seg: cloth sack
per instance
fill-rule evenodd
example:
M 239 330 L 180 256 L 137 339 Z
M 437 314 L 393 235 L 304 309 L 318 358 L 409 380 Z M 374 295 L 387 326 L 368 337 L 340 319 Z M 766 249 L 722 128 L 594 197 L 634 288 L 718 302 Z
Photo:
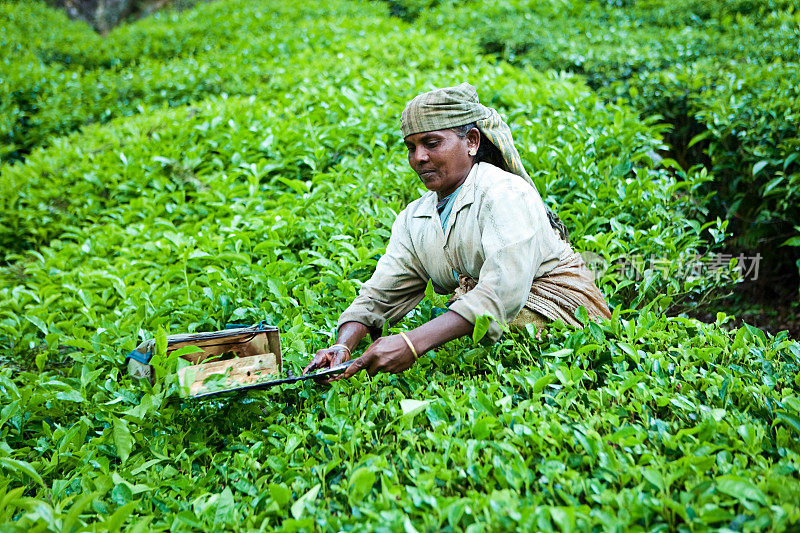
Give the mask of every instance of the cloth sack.
M 540 331 L 547 322 L 559 319 L 568 324 L 578 327 L 586 326 L 575 317 L 575 312 L 582 304 L 591 320 L 610 319 L 611 315 L 604 298 L 594 282 L 594 276 L 585 264 L 582 257 L 568 247 L 559 259 L 559 264 L 551 271 L 533 281 L 525 305 L 516 318 L 509 325 L 513 327 L 523 327 L 528 323 L 533 323 Z M 477 281 L 467 276 L 459 276 L 459 285 L 450 301 L 454 301 L 471 290 L 477 285 Z

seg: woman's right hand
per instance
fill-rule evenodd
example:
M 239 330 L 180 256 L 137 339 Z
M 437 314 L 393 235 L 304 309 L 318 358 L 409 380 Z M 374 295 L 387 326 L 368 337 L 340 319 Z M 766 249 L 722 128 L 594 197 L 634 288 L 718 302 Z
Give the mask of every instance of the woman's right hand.
M 321 370 L 333 367 L 349 360 L 350 354 L 347 349 L 340 345 L 337 345 L 319 350 L 314 356 L 312 360 L 303 371 L 304 375 L 311 371 L 317 370 Z

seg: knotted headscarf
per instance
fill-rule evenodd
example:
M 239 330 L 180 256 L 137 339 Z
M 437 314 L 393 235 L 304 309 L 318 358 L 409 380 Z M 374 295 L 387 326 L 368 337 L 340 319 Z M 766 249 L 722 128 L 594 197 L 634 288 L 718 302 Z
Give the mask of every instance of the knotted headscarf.
M 522 161 L 513 141 L 510 128 L 495 109 L 481 105 L 475 88 L 467 82 L 457 86 L 438 89 L 418 95 L 407 104 L 401 116 L 401 127 L 403 138 L 413 134 L 457 127 L 472 123 L 476 124 L 482 135 L 497 147 L 503 159 L 505 170 L 521 177 L 534 187 L 533 182 L 523 167 Z M 568 242 L 568 235 L 565 227 L 556 214 L 545 206 L 550 223 L 559 233 L 564 240 Z

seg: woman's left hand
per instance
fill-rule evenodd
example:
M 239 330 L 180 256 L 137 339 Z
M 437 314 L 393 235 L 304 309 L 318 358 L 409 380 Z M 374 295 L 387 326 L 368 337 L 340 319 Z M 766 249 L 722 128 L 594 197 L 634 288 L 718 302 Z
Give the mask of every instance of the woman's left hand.
M 404 340 L 399 334 L 379 338 L 369 346 L 362 356 L 354 360 L 344 373 L 330 380 L 335 381 L 352 377 L 355 373 L 366 369 L 369 375 L 373 376 L 379 372 L 399 373 L 408 369 L 415 363 L 416 358 Z

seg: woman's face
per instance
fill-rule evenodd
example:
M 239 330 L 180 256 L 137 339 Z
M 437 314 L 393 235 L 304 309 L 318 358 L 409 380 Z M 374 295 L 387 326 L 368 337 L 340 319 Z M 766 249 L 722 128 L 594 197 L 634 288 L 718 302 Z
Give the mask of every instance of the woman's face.
M 454 131 L 449 129 L 418 133 L 407 136 L 404 141 L 408 151 L 408 160 L 411 167 L 419 176 L 426 188 L 437 193 L 439 200 L 449 195 L 464 182 L 474 163 L 474 156 L 470 155 L 470 151 L 476 151 L 480 141 L 480 132 L 474 127 L 464 138 L 460 138 Z

